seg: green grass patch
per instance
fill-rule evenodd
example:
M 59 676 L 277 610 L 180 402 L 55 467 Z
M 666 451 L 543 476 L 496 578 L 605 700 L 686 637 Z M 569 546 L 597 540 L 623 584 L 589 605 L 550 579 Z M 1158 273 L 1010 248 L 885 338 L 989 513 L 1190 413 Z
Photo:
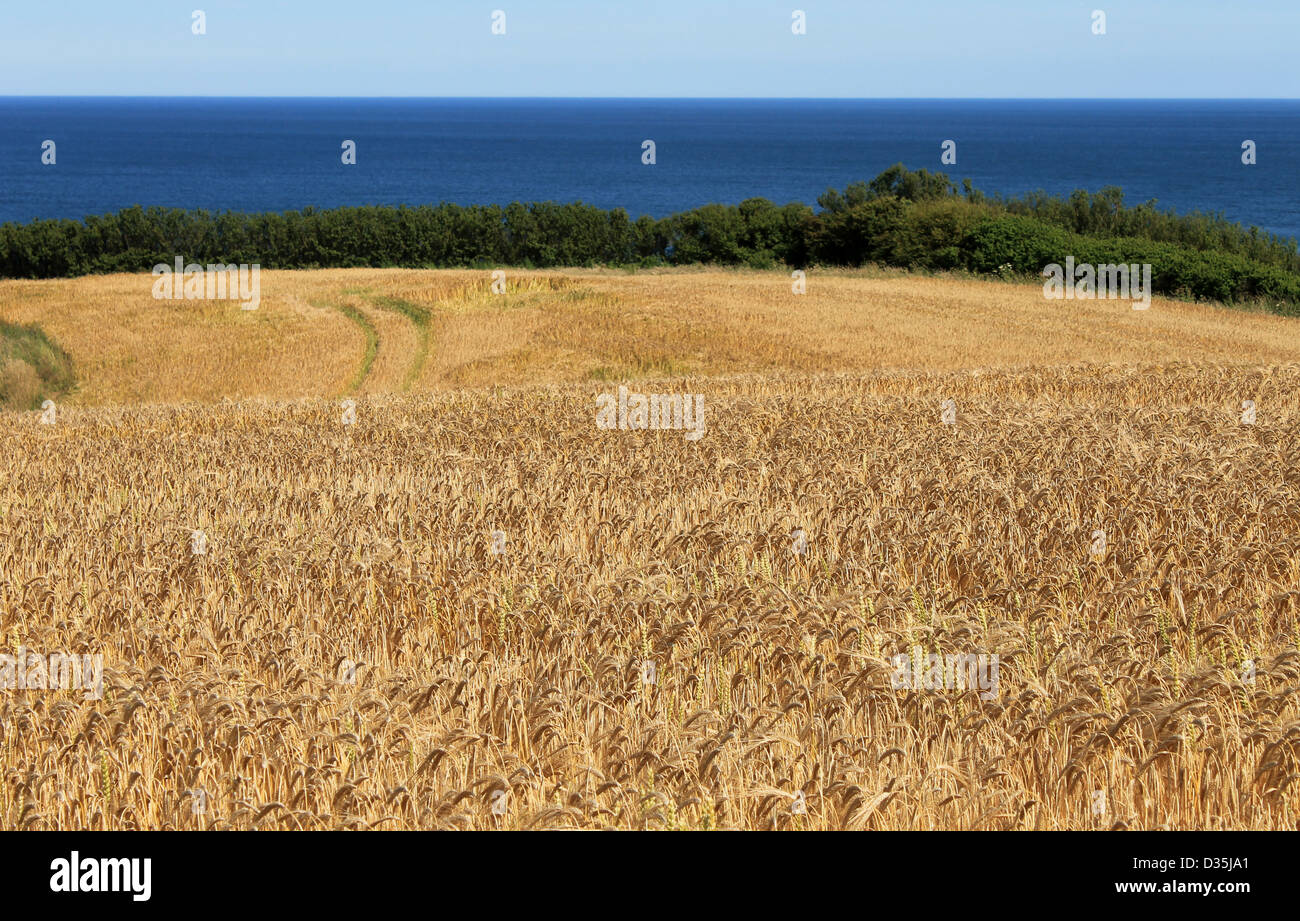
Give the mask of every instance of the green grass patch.
M 11 409 L 26 410 L 39 409 L 44 400 L 59 397 L 71 390 L 76 382 L 70 356 L 36 324 L 23 325 L 0 322 L 0 406 Z

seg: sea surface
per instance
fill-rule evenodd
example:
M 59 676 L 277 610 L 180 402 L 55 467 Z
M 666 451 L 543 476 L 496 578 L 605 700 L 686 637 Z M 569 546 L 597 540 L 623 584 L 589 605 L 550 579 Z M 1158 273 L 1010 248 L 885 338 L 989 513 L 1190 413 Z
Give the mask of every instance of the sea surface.
M 0 97 L 0 222 L 99 215 L 137 204 L 218 210 L 272 211 L 368 204 L 503 204 L 513 201 L 576 201 L 657 216 L 713 202 L 736 203 L 750 197 L 812 203 L 826 189 L 873 177 L 894 162 L 941 171 L 991 193 L 1015 194 L 1041 189 L 1054 194 L 1119 185 L 1131 205 L 1153 198 L 1163 207 L 1211 212 L 1284 236 L 1300 237 L 1300 101 L 926 100 L 379 99 Z M 957 165 L 940 163 L 942 142 L 957 141 Z M 1242 141 L 1256 141 L 1258 165 L 1242 165 Z M 357 165 L 340 162 L 344 139 L 356 141 Z M 42 142 L 56 141 L 56 165 L 42 165 Z M 656 165 L 642 164 L 643 140 L 655 141 Z

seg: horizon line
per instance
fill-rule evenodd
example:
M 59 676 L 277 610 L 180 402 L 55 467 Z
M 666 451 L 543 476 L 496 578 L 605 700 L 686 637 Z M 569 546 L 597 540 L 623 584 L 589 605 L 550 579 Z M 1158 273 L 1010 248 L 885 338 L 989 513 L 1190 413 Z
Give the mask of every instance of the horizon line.
M 1139 101 L 1162 102 L 1197 101 L 1237 101 L 1248 102 L 1271 101 L 1300 101 L 1300 97 L 1272 96 L 952 96 L 601 96 L 528 95 L 518 96 L 494 95 L 454 95 L 446 96 L 412 95 L 310 95 L 239 94 L 231 95 L 206 94 L 71 93 L 8 94 L 0 93 L 0 99 L 254 99 L 281 100 L 291 99 L 312 100 L 460 100 L 489 101 L 493 100 L 564 101 L 802 101 L 1020 101 L 1064 102 L 1075 101 Z

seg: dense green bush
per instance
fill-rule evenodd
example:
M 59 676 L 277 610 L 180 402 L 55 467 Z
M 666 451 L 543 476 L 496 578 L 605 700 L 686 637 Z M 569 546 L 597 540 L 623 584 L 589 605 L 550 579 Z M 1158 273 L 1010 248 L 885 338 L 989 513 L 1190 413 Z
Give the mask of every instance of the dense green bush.
M 1300 312 L 1300 275 L 1232 253 L 1199 250 L 1187 246 L 1132 237 L 1104 237 L 1072 233 L 1028 217 L 1005 216 L 983 220 L 969 232 L 961 248 L 964 258 L 963 267 L 977 273 L 994 273 L 1007 264 L 1016 273 L 1039 274 L 1046 264 L 1063 264 L 1070 255 L 1078 264 L 1151 264 L 1154 293 L 1231 303 L 1241 301 L 1264 301 L 1273 311 L 1294 315 Z
M 983 209 L 969 202 L 958 199 L 941 199 L 917 203 L 906 210 L 890 244 L 887 262 L 894 265 L 934 269 L 951 269 L 965 266 L 961 251 L 966 239 L 983 218 Z
M 1038 193 L 1016 199 L 988 197 L 964 182 L 960 191 L 944 174 L 908 170 L 899 163 L 871 180 L 820 195 L 818 212 L 801 202 L 778 206 L 763 198 L 748 199 L 735 206 L 714 204 L 658 219 L 644 216 L 633 222 L 622 208 L 607 211 L 580 203 L 512 203 L 506 206 L 363 207 L 252 214 L 135 207 L 82 221 L 48 220 L 0 226 L 0 277 L 39 278 L 122 271 L 143 271 L 181 256 L 186 262 L 259 264 L 268 269 L 365 266 L 399 267 L 663 265 L 702 263 L 751 267 L 886 264 L 926 270 L 962 270 L 979 273 L 1037 275 L 1050 263 L 1152 263 L 1154 293 L 1224 301 L 1255 300 L 1294 314 L 1300 304 L 1300 262 L 1295 243 L 1229 222 L 1219 215 L 1175 215 L 1148 202 L 1129 209 L 1117 187 L 1057 199 Z

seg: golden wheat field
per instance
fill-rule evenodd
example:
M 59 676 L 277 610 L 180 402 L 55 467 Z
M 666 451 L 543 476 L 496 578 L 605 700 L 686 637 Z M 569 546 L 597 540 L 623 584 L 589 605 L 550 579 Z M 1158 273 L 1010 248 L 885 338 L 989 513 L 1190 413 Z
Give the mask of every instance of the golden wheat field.
M 1047 302 L 1038 287 L 882 272 L 810 272 L 806 296 L 782 272 L 509 272 L 506 294 L 492 294 L 488 272 L 357 270 L 262 273 L 262 305 L 152 300 L 149 275 L 0 283 L 0 319 L 39 323 L 71 353 L 80 384 L 45 425 L 38 413 L 0 412 L 0 647 L 104 656 L 101 700 L 76 690 L 0 689 L 0 822 L 5 828 L 516 829 L 1297 829 L 1300 817 L 1300 326 L 1288 319 L 1157 299 L 1145 312 L 1121 302 Z M 643 393 L 701 395 L 705 433 L 598 429 L 595 399 L 624 385 Z M 996 688 L 896 686 L 896 655 L 998 657 Z

